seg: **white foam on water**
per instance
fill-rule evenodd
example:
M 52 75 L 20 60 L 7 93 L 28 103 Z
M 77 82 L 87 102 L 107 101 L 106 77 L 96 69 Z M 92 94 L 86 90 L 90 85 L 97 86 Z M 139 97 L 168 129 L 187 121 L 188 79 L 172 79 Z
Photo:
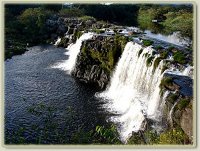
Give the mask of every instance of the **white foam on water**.
M 70 74 L 74 68 L 76 63 L 76 60 L 80 51 L 83 40 L 84 41 L 92 38 L 94 34 L 90 32 L 89 33 L 85 33 L 78 39 L 77 40 L 75 44 L 70 44 L 66 49 L 69 51 L 65 52 L 65 55 L 69 55 L 69 58 L 66 60 L 64 60 L 55 64 L 52 66 L 50 67 L 52 68 L 56 68 L 66 71 Z
M 122 142 L 126 143 L 132 134 L 132 132 L 138 132 L 141 128 L 146 116 L 151 119 L 158 120 L 162 111 L 159 108 L 161 103 L 160 94 L 159 95 L 160 90 L 159 85 L 162 78 L 163 74 L 161 74 L 162 60 L 159 65 L 153 73 L 153 65 L 147 68 L 146 62 L 147 58 L 145 57 L 145 53 L 152 54 L 153 50 L 151 47 L 144 48 L 142 52 L 138 58 L 138 53 L 142 46 L 136 43 L 128 42 L 126 45 L 121 58 L 120 59 L 113 74 L 110 85 L 105 91 L 101 93 L 97 93 L 96 96 L 105 100 L 105 104 L 102 106 L 110 112 L 118 115 L 110 117 L 110 120 L 118 125 L 118 131 L 120 135 L 120 138 Z M 154 57 L 153 63 L 158 56 L 158 55 Z

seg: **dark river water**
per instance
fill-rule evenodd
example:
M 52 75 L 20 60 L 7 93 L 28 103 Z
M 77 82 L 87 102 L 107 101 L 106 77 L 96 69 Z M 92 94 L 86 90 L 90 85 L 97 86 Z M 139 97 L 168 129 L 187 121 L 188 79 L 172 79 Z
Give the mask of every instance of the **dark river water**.
M 56 48 L 50 45 L 44 45 L 40 46 L 31 47 L 31 50 L 20 56 L 14 56 L 12 59 L 5 61 L 5 141 L 7 144 L 24 143 L 43 143 L 41 144 L 50 143 L 56 144 L 69 143 L 76 143 L 76 139 L 77 133 L 88 132 L 93 129 L 98 125 L 103 125 L 105 121 L 105 114 L 101 108 L 99 101 L 94 98 L 94 95 L 97 90 L 81 83 L 63 71 L 58 69 L 51 68 L 52 65 L 68 58 L 68 56 L 62 54 L 67 51 L 62 48 Z

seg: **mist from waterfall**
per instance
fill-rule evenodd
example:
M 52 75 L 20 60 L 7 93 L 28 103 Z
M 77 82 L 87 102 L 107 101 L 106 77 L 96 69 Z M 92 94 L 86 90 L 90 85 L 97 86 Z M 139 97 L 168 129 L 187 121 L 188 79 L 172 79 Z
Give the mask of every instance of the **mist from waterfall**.
M 76 60 L 80 51 L 83 40 L 84 41 L 92 38 L 94 34 L 90 32 L 89 33 L 85 33 L 78 39 L 77 39 L 76 43 L 73 44 L 73 43 L 69 45 L 66 49 L 69 51 L 65 52 L 65 55 L 68 55 L 69 57 L 68 59 L 55 64 L 55 65 L 52 66 L 52 68 L 56 68 L 66 71 L 70 74 L 74 68 L 76 63 Z
M 148 67 L 146 64 L 147 57 L 145 57 L 146 52 L 151 55 L 154 50 L 150 47 L 142 48 L 142 46 L 136 43 L 128 42 L 126 45 L 121 58 L 120 59 L 113 74 L 109 87 L 105 91 L 101 93 L 97 93 L 96 96 L 103 99 L 106 103 L 102 106 L 109 112 L 117 115 L 111 116 L 110 121 L 114 122 L 117 126 L 120 136 L 120 140 L 125 143 L 131 136 L 133 132 L 138 132 L 143 127 L 144 123 L 146 117 L 156 121 L 159 121 L 161 118 L 161 106 L 162 104 L 159 92 L 160 92 L 159 84 L 162 78 L 161 69 L 163 62 L 161 61 L 158 67 L 153 72 L 153 64 L 155 60 L 160 55 L 155 55 L 152 65 Z M 138 53 L 141 49 L 143 50 L 139 57 Z

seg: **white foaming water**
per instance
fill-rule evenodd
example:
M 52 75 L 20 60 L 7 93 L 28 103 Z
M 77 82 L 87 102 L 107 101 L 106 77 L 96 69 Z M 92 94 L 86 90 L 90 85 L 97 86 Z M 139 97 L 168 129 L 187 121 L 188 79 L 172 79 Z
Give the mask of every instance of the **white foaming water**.
M 52 68 L 56 68 L 66 71 L 70 74 L 74 68 L 76 63 L 76 60 L 81 48 L 82 42 L 84 41 L 92 38 L 94 34 L 89 32 L 90 33 L 85 33 L 78 39 L 77 40 L 75 44 L 70 44 L 66 49 L 69 51 L 64 53 L 66 54 L 64 55 L 69 55 L 69 58 L 68 59 L 61 62 L 57 63 L 56 64 L 52 66 Z
M 115 71 L 111 80 L 110 86 L 103 92 L 95 95 L 104 99 L 106 103 L 103 107 L 112 113 L 117 114 L 117 115 L 110 118 L 110 120 L 118 125 L 118 131 L 120 135 L 120 138 L 122 142 L 126 143 L 132 134 L 133 131 L 136 132 L 140 130 L 143 123 L 145 119 L 145 116 L 154 120 L 159 120 L 161 112 L 159 109 L 161 104 L 160 100 L 160 96 L 159 91 L 160 93 L 159 85 L 162 78 L 161 69 L 162 64 L 162 60 L 159 65 L 153 73 L 153 64 L 149 67 L 146 66 L 146 62 L 147 58 L 143 54 L 147 53 L 151 54 L 153 50 L 151 47 L 144 48 L 143 52 L 141 53 L 138 59 L 138 53 L 142 46 L 136 43 L 128 42 L 125 47 L 124 51 L 121 58 L 118 63 Z M 157 56 L 153 61 L 154 62 Z
M 61 42 L 61 38 L 59 36 L 58 38 L 54 45 L 56 45 L 56 46 Z
M 167 36 L 165 35 L 152 33 L 151 31 L 147 30 L 145 30 L 146 35 L 149 37 L 157 39 L 168 42 L 174 44 L 181 46 L 188 46 L 186 45 L 191 44 L 191 42 L 189 38 L 180 38 L 179 35 L 180 33 L 179 32 L 175 32 L 172 34 Z
M 193 67 L 189 65 L 188 65 L 182 73 L 182 74 L 186 76 L 190 76 L 192 79 L 193 73 Z

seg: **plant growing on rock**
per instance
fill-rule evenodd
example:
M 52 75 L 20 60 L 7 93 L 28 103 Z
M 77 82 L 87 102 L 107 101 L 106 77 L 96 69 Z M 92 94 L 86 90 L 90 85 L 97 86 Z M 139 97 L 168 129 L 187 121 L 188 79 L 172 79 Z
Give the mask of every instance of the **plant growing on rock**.
M 161 57 L 157 57 L 154 62 L 153 69 L 154 72 L 155 70 L 158 66 L 161 60 Z
M 184 54 L 183 53 L 179 51 L 180 52 L 175 52 L 173 56 L 174 61 L 181 64 L 185 64 L 186 63 L 186 59 Z
M 173 79 L 170 77 L 164 77 L 161 81 L 160 86 L 161 88 L 168 87 L 173 85 Z
M 152 62 L 154 58 L 154 56 L 150 56 L 146 61 L 146 66 L 151 66 Z
M 138 59 L 140 56 L 143 51 L 143 49 L 140 49 L 138 53 Z
M 187 99 L 181 98 L 183 99 L 180 99 L 177 105 L 177 107 L 180 111 L 181 110 L 185 108 L 189 105 L 190 101 L 191 100 Z
M 173 104 L 174 104 L 174 102 L 178 99 L 178 95 L 176 94 L 170 94 L 166 99 L 167 101 Z
M 144 46 L 149 46 L 153 44 L 154 42 L 150 40 L 146 39 L 142 39 L 144 40 L 142 42 Z

